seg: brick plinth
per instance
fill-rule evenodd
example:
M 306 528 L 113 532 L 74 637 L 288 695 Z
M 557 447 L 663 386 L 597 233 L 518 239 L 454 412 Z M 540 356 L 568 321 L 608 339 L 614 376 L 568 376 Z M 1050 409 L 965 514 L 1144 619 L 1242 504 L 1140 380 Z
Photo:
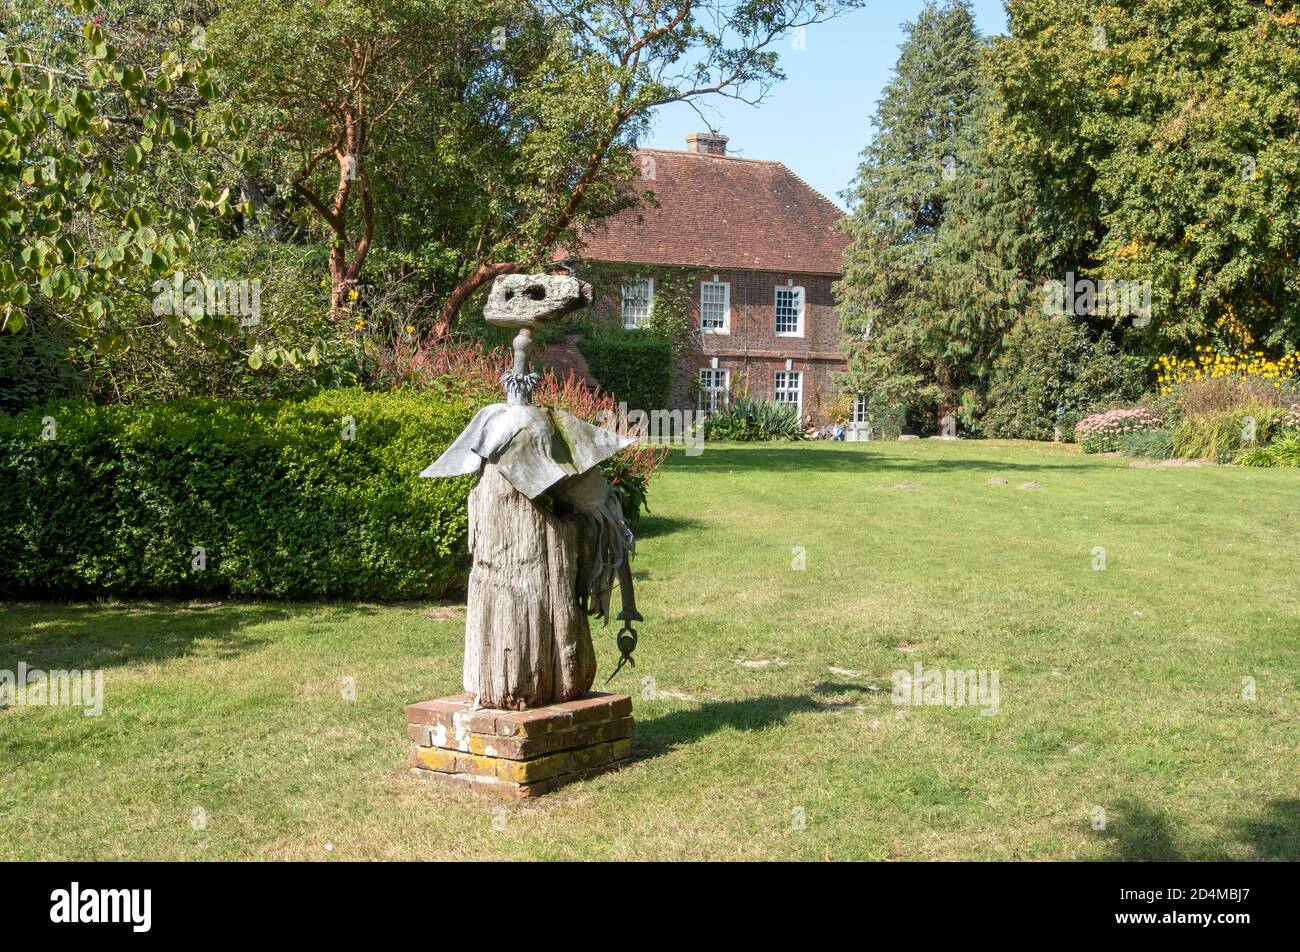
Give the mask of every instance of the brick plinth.
M 633 722 L 629 695 L 592 693 L 574 701 L 521 711 L 475 708 L 471 697 L 464 695 L 417 703 L 407 706 L 408 735 L 415 743 L 409 759 L 414 773 L 424 778 L 467 785 L 474 789 L 513 799 L 542 795 L 563 784 L 621 766 L 631 757 Z

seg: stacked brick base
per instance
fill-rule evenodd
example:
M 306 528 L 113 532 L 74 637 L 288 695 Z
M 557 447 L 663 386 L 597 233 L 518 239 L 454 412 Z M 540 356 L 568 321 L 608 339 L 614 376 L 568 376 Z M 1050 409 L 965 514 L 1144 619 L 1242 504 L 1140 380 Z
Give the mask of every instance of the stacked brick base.
M 505 798 L 516 799 L 541 795 L 569 782 L 617 768 L 630 758 L 632 751 L 631 699 L 628 695 L 592 693 L 571 702 L 520 711 L 475 708 L 468 694 L 418 703 L 407 706 L 408 734 L 415 743 L 410 760 L 414 774 L 428 779 L 464 785 Z

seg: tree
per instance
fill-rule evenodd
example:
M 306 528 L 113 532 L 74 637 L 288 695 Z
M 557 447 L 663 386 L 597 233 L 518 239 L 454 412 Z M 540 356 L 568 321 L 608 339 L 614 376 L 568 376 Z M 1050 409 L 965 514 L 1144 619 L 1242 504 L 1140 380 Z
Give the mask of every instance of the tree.
M 849 193 L 851 242 L 837 293 L 845 318 L 850 367 L 842 384 L 889 401 L 934 408 L 940 417 L 957 412 L 966 403 L 968 417 L 973 414 L 972 386 L 985 376 L 1011 314 L 1023 303 L 1023 277 L 1018 266 L 1020 217 L 1009 189 L 998 180 L 981 150 L 980 121 L 981 100 L 978 69 L 983 45 L 966 0 L 927 4 L 907 30 L 893 78 L 886 87 L 873 122 L 876 132 Z
M 500 94 L 485 90 L 506 80 L 491 41 L 493 28 L 508 21 L 514 2 L 446 0 L 306 0 L 267 5 L 257 0 L 233 0 L 225 5 L 210 34 L 221 64 L 217 74 L 244 122 L 247 147 L 237 154 L 253 183 L 264 177 L 261 159 L 309 215 L 327 240 L 331 311 L 341 321 L 349 310 L 369 254 L 381 230 L 398 218 L 405 203 L 423 200 L 379 185 L 385 169 L 444 163 L 441 150 L 463 146 L 466 121 L 491 121 L 491 99 Z M 389 200 L 386 208 L 377 203 L 381 195 Z
M 484 183 L 486 192 L 504 197 L 499 210 L 485 209 L 478 243 L 468 267 L 441 307 L 434 334 L 447 333 L 467 298 L 496 275 L 545 265 L 557 245 L 578 252 L 583 234 L 602 219 L 647 197 L 635 193 L 629 149 L 646 129 L 654 108 L 718 95 L 757 104 L 783 75 L 773 45 L 791 32 L 824 21 L 862 4 L 863 0 L 544 0 L 538 4 L 548 28 L 564 45 L 515 101 L 525 136 L 519 143 L 521 163 L 506 177 Z
M 1238 347 L 1259 343 L 1287 350 L 1300 344 L 1300 117 L 1300 12 L 1292 0 L 1141 0 L 1121 5 L 1080 0 L 1009 0 L 1011 36 L 994 42 L 989 71 L 1005 109 L 994 134 L 1001 163 L 1021 174 L 1034 207 L 1053 275 L 1071 271 L 1103 278 L 1153 282 L 1150 324 L 1126 328 L 1126 348 L 1150 351 L 1213 339 Z
M 18 332 L 34 308 L 54 314 L 96 347 L 111 349 L 117 338 L 115 320 L 121 299 L 148 300 L 153 279 L 170 274 L 188 251 L 192 237 L 207 216 L 228 211 L 228 197 L 209 179 L 196 182 L 177 203 L 162 203 L 146 183 L 175 156 L 210 144 L 212 135 L 195 127 L 197 109 L 216 92 L 206 73 L 210 62 L 201 37 L 177 18 L 158 18 L 147 43 L 94 3 L 82 0 L 51 4 L 43 0 L 15 0 L 5 7 L 0 46 L 0 241 L 8 254 L 0 264 L 0 328 Z M 159 12 L 157 3 L 132 3 L 134 13 Z M 135 42 L 114 41 L 129 35 Z
M 714 94 L 758 102 L 782 75 L 772 45 L 792 30 L 819 22 L 863 0 L 439 0 L 336 0 L 279 4 L 273 12 L 250 0 L 236 0 L 225 8 L 213 37 L 222 52 L 222 78 L 237 101 L 248 108 L 267 153 L 283 142 L 294 158 L 291 187 L 328 233 L 332 246 L 330 269 L 335 308 L 342 314 L 359 281 L 367 255 L 383 236 L 434 266 L 444 279 L 437 316 L 427 329 L 434 337 L 448 333 L 465 301 L 498 275 L 547 265 L 556 247 L 579 248 L 583 232 L 605 217 L 640 201 L 629 151 L 657 106 Z M 260 24 L 252 37 L 245 28 L 255 10 Z

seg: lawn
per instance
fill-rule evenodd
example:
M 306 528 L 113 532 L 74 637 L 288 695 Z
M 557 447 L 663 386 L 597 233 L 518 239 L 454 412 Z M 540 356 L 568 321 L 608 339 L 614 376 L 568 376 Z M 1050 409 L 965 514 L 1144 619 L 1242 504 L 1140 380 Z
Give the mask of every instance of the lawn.
M 925 442 L 710 447 L 696 459 L 675 454 L 650 489 L 653 514 L 640 524 L 637 599 L 646 617 L 635 667 L 609 687 L 635 694 L 636 760 L 624 769 L 534 801 L 504 805 L 409 776 L 402 705 L 459 691 L 464 606 L 243 603 L 0 606 L 0 668 L 105 668 L 104 716 L 63 708 L 12 707 L 0 713 L 0 857 L 119 859 L 647 858 L 834 859 L 1299 859 L 1300 473 L 1220 467 L 1133 468 L 1127 459 L 1083 457 L 1072 447 L 1015 443 Z M 892 704 L 890 672 L 925 668 L 997 671 L 999 707 Z M 596 633 L 602 682 L 616 655 L 611 628 Z

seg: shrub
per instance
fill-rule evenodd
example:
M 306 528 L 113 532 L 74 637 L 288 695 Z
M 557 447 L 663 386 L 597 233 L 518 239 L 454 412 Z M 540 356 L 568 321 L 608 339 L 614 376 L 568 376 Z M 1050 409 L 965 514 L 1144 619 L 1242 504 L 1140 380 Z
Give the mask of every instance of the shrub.
M 1281 383 L 1241 376 L 1226 377 L 1206 377 L 1186 381 L 1171 389 L 1162 388 L 1167 398 L 1174 400 L 1183 415 L 1196 416 L 1242 409 L 1255 406 L 1283 406 Z
M 356 385 L 364 370 L 363 336 L 359 328 L 342 327 L 330 318 L 328 288 L 321 285 L 328 249 L 322 246 L 273 241 L 249 234 L 235 240 L 199 239 L 182 272 L 186 279 L 258 280 L 260 285 L 258 320 L 253 326 L 242 326 L 240 317 L 208 315 L 195 323 L 154 316 L 150 308 L 155 293 L 152 289 L 131 308 L 123 301 L 120 326 L 115 328 L 116 345 L 99 352 L 85 366 L 91 394 L 100 402 L 151 402 L 201 396 L 249 399 L 299 399 L 325 388 Z
M 1274 438 L 1269 444 L 1244 451 L 1238 456 L 1237 461 L 1242 465 L 1254 467 L 1300 467 L 1300 432 L 1285 432 Z
M 458 396 L 472 403 L 483 405 L 504 399 L 500 378 L 513 365 L 509 348 L 501 347 L 490 349 L 478 342 L 454 339 L 422 343 L 413 337 L 394 337 L 377 352 L 372 377 L 372 386 L 378 389 L 411 389 Z
M 672 378 L 672 347 L 668 338 L 646 331 L 620 331 L 595 334 L 580 340 L 579 347 L 593 376 L 602 390 L 613 395 L 616 402 L 625 402 L 630 410 L 667 408 Z
M 466 501 L 472 479 L 422 480 L 417 474 L 443 451 L 471 418 L 471 405 L 426 394 L 372 394 L 352 389 L 326 392 L 303 402 L 258 402 L 200 398 L 142 406 L 94 406 L 78 400 L 0 419 L 0 594 L 8 596 L 188 595 L 211 593 L 274 597 L 433 598 L 462 583 L 467 570 Z M 207 564 L 199 571 L 193 564 L 195 546 L 203 547 Z M 53 439 L 42 439 L 43 417 L 54 418 Z M 355 422 L 355 439 L 345 429 L 349 418 Z
M 791 404 L 759 400 L 746 397 L 736 397 L 726 410 L 709 417 L 705 422 L 705 434 L 707 439 L 739 441 L 799 440 L 804 438 L 804 431 L 795 406 Z
M 1075 429 L 1075 437 L 1085 453 L 1114 452 L 1120 449 L 1120 439 L 1132 433 L 1159 429 L 1162 421 L 1151 411 L 1144 408 L 1118 408 L 1090 415 L 1077 422 Z
M 1186 417 L 1174 430 L 1172 443 L 1175 454 L 1179 457 L 1201 459 L 1222 463 L 1231 462 L 1244 450 L 1267 443 L 1282 421 L 1284 413 L 1279 407 L 1255 406 L 1236 410 L 1231 410 Z
M 1198 389 L 1211 399 L 1216 394 L 1229 398 L 1226 403 L 1211 406 L 1207 401 L 1200 409 L 1200 413 L 1233 409 L 1245 404 L 1231 401 L 1233 393 L 1243 393 L 1250 404 L 1279 403 L 1280 399 L 1268 397 L 1273 392 L 1296 394 L 1295 378 L 1300 374 L 1300 351 L 1286 354 L 1275 360 L 1268 358 L 1260 351 L 1246 351 L 1242 352 L 1216 351 L 1209 345 L 1196 346 L 1196 357 L 1180 358 L 1175 355 L 1162 355 L 1153 367 L 1158 373 L 1157 382 L 1162 393 L 1184 396 L 1183 391 L 1193 392 Z M 1188 410 L 1194 415 L 1198 410 Z M 1207 384 L 1199 388 L 1195 384 Z
M 37 308 L 28 308 L 28 323 L 21 331 L 14 333 L 0 333 L 0 412 L 16 413 L 46 401 L 77 396 L 86 390 L 84 382 L 68 356 L 70 349 L 68 341 L 60 337 L 51 320 L 35 313 Z
M 1019 321 L 1006 336 L 1003 351 L 995 362 L 987 399 L 988 408 L 979 422 L 982 433 L 993 438 L 1051 440 L 1059 424 L 1064 438 L 1070 438 L 1075 422 L 1096 409 L 1137 400 L 1145 390 L 1149 373 L 1142 360 L 1122 354 L 1110 337 L 1093 338 L 1085 327 L 1066 316 L 1032 314 Z
M 1116 441 L 1118 450 L 1128 456 L 1165 460 L 1173 458 L 1172 432 L 1166 429 L 1132 431 L 1121 435 Z

